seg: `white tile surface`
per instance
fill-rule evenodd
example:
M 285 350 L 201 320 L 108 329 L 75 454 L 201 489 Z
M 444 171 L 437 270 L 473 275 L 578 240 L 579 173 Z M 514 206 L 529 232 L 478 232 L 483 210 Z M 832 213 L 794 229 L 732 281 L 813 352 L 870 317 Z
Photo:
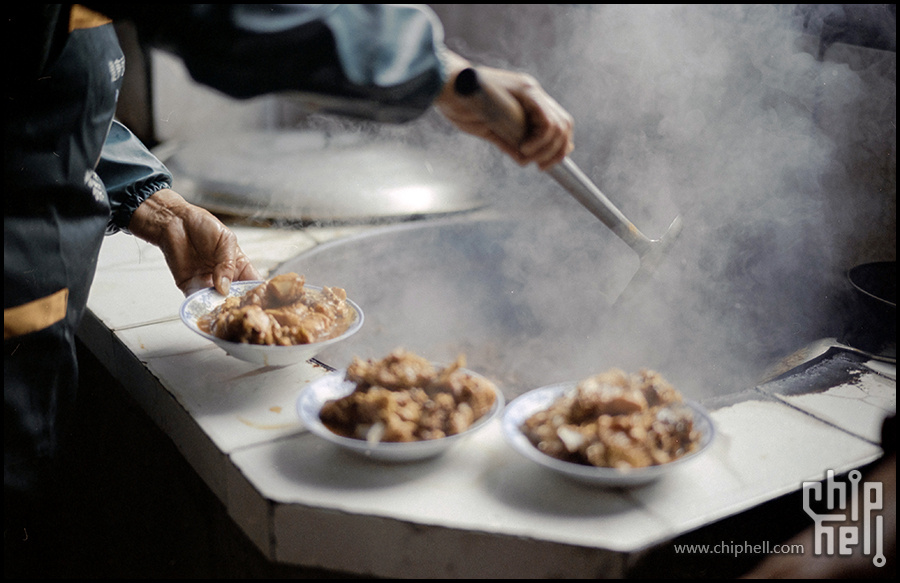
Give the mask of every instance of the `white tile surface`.
M 302 428 L 295 412 L 296 398 L 303 386 L 328 371 L 322 367 L 307 362 L 283 367 L 267 367 L 235 359 L 213 344 L 187 329 L 180 320 L 120 331 L 119 337 L 145 364 L 148 370 L 189 413 L 223 452 L 229 453 L 239 448 L 295 433 Z
M 232 457 L 233 461 L 264 496 L 280 502 L 324 509 L 347 514 L 387 518 L 410 523 L 536 538 L 571 544 L 584 544 L 598 548 L 626 546 L 642 533 L 658 532 L 661 522 L 648 514 L 630 512 L 635 507 L 618 491 L 587 488 L 549 474 L 518 457 L 504 442 L 497 422 L 441 457 L 430 461 L 406 464 L 388 464 L 371 461 L 337 448 L 309 434 L 238 451 Z M 291 525 L 279 525 L 280 532 L 289 534 Z
M 896 410 L 894 379 L 873 372 L 823 393 L 739 403 L 713 412 L 719 436 L 710 451 L 655 484 L 627 491 L 592 489 L 536 467 L 505 445 L 497 422 L 444 456 L 424 463 L 386 465 L 359 458 L 304 432 L 293 407 L 302 387 L 328 371 L 307 362 L 287 367 L 262 367 L 234 359 L 184 326 L 176 315 L 183 299 L 157 249 L 124 234 L 106 240 L 88 307 L 114 335 L 117 343 L 140 362 L 127 368 L 126 385 L 142 388 L 141 402 L 171 437 L 258 547 L 267 555 L 282 561 L 388 576 L 495 576 L 536 573 L 546 576 L 612 576 L 622 573 L 621 557 L 799 488 L 803 480 L 822 480 L 825 470 L 845 471 L 875 459 L 880 453 L 875 432 L 886 410 Z M 242 246 L 260 270 L 267 270 L 322 241 L 356 231 L 341 229 L 314 233 L 235 227 Z
M 748 401 L 715 411 L 712 415 L 718 431 L 717 440 L 710 453 L 671 478 L 633 492 L 632 496 L 655 515 L 665 519 L 675 533 L 680 533 L 746 509 L 786 493 L 800 489 L 803 481 L 817 481 L 825 478 L 825 469 L 833 469 L 838 473 L 857 467 L 874 459 L 880 454 L 880 448 L 837 430 L 819 420 L 775 402 L 761 401 Z
M 512 579 L 615 578 L 623 576 L 625 561 L 621 555 L 604 551 L 555 544 L 540 540 L 503 537 L 479 532 L 437 528 L 425 529 L 413 524 L 379 518 L 327 512 L 300 506 L 281 506 L 275 508 L 276 537 L 279 542 L 277 560 L 358 573 L 368 576 L 414 579 L 419 578 L 485 579 L 489 578 Z M 282 527 L 290 524 L 290 532 L 285 533 Z
M 101 248 L 97 273 L 89 296 L 88 305 L 94 314 L 108 327 L 115 330 L 145 323 L 178 318 L 178 308 L 185 297 L 176 285 L 159 249 L 134 237 L 120 233 L 106 238 Z
M 881 425 L 886 416 L 896 412 L 896 380 L 873 372 L 861 374 L 855 381 L 834 387 L 822 393 L 778 397 L 791 405 L 844 429 L 862 438 L 877 443 L 881 440 Z
M 656 483 L 628 491 L 597 489 L 576 484 L 529 464 L 504 443 L 497 423 L 439 460 L 419 464 L 393 465 L 368 462 L 307 435 L 237 451 L 231 458 L 263 496 L 283 503 L 322 508 L 346 514 L 390 518 L 400 521 L 549 541 L 555 543 L 625 553 L 635 551 L 740 511 L 800 487 L 802 481 L 823 478 L 825 468 L 850 469 L 877 457 L 879 449 L 779 403 L 748 401 L 712 414 L 721 435 L 710 452 Z M 293 530 L 291 524 L 278 524 L 275 528 L 287 538 Z

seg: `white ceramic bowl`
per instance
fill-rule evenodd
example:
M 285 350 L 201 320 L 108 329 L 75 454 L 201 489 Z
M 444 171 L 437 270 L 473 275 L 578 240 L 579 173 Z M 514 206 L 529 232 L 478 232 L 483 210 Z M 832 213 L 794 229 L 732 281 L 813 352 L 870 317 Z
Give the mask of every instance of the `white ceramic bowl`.
M 548 408 L 561 396 L 576 387 L 577 382 L 567 382 L 544 387 L 525 393 L 511 402 L 504 412 L 502 420 L 502 429 L 505 439 L 519 454 L 545 468 L 585 484 L 609 487 L 626 487 L 642 485 L 658 479 L 678 467 L 695 459 L 702 453 L 707 450 L 715 435 L 714 425 L 707 412 L 698 404 L 685 399 L 685 403 L 693 412 L 695 429 L 701 433 L 699 448 L 689 454 L 665 464 L 640 468 L 624 469 L 589 466 L 561 460 L 545 454 L 537 449 L 520 429 L 525 420 L 535 413 Z
M 344 380 L 346 371 L 340 370 L 322 377 L 308 385 L 299 395 L 296 406 L 298 415 L 306 428 L 317 436 L 341 447 L 374 460 L 390 462 L 407 462 L 427 459 L 441 454 L 464 439 L 468 438 L 484 427 L 500 414 L 505 403 L 503 396 L 499 390 L 495 390 L 495 402 L 491 409 L 462 433 L 438 439 L 409 442 L 383 442 L 371 443 L 365 440 L 341 436 L 328 429 L 322 422 L 319 415 L 322 407 L 327 401 L 343 397 L 353 392 L 355 383 Z
M 356 313 L 356 319 L 342 335 L 322 342 L 285 346 L 260 345 L 223 340 L 200 329 L 197 323 L 199 318 L 206 315 L 222 303 L 226 297 L 217 292 L 214 288 L 207 288 L 191 295 L 185 299 L 180 310 L 181 319 L 190 329 L 219 346 L 231 356 L 244 361 L 270 366 L 285 366 L 307 361 L 329 346 L 347 339 L 360 329 L 364 321 L 363 312 L 357 304 L 348 299 L 347 303 Z M 238 281 L 231 284 L 229 296 L 241 296 L 264 281 Z M 306 284 L 306 288 L 321 292 L 322 287 Z

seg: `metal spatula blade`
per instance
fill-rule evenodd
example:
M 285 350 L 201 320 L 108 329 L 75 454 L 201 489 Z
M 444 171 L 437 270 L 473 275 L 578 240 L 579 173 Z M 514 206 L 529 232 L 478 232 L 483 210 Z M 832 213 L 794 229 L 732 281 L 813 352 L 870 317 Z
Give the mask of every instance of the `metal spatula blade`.
M 567 155 L 562 162 L 550 168 L 547 172 L 577 200 L 639 255 L 640 268 L 631 281 L 615 301 L 615 305 L 622 307 L 622 300 L 632 299 L 636 292 L 647 283 L 682 229 L 681 215 L 676 216 L 667 231 L 660 239 L 654 240 L 647 237 L 617 208 L 577 166 Z M 469 68 L 459 73 L 455 83 L 456 90 L 459 95 L 475 100 L 492 126 L 492 131 L 512 144 L 519 144 L 528 132 L 527 119 L 521 106 L 516 100 L 482 81 L 477 70 Z

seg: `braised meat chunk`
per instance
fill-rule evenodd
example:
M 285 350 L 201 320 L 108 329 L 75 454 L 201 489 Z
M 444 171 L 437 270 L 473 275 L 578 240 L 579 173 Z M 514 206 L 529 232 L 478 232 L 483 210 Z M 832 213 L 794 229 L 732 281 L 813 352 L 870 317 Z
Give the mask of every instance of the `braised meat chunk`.
M 276 276 L 240 296 L 227 297 L 221 305 L 197 322 L 200 328 L 222 339 L 237 342 L 266 345 L 281 345 L 285 346 L 320 342 L 343 334 L 354 321 L 355 312 L 347 302 L 346 291 L 342 288 L 324 287 L 319 291 L 306 286 L 304 277 L 295 273 L 289 273 Z
M 373 386 L 378 386 L 393 390 L 401 390 L 426 386 L 435 378 L 436 372 L 434 366 L 427 360 L 413 353 L 401 349 L 397 349 L 382 359 L 377 361 L 355 358 L 347 368 L 346 379 L 356 383 L 358 388 L 363 389 Z
M 490 410 L 496 399 L 496 387 L 488 380 L 464 371 L 465 359 L 462 355 L 452 365 L 445 367 L 436 366 L 420 356 L 403 349 L 397 349 L 381 360 L 355 358 L 346 370 L 345 379 L 355 384 L 354 392 L 344 397 L 326 402 L 320 413 L 320 418 L 329 429 L 340 435 L 377 442 L 406 442 L 436 439 L 463 432 Z
M 675 460 L 696 449 L 701 437 L 694 427 L 692 410 L 683 403 L 682 395 L 656 372 L 645 369 L 630 375 L 618 368 L 581 380 L 572 391 L 561 396 L 548 408 L 527 418 L 521 428 L 533 445 L 546 454 L 565 461 L 601 467 L 632 468 L 663 464 Z

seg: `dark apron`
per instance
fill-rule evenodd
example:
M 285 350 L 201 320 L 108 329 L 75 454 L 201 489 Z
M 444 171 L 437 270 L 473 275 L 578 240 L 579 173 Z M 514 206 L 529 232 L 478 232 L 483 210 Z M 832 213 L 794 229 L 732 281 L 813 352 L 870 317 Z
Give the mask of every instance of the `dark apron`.
M 49 473 L 55 455 L 59 452 L 67 414 L 72 408 L 78 379 L 74 337 L 81 320 L 96 267 L 99 251 L 109 217 L 110 206 L 104 186 L 94 172 L 114 113 L 125 62 L 112 23 L 103 24 L 101 15 L 81 12 L 80 28 L 70 32 L 58 57 L 37 78 L 26 80 L 12 90 L 14 98 L 8 101 L 5 133 L 4 206 L 4 478 L 7 489 L 24 492 L 38 489 L 52 478 Z

